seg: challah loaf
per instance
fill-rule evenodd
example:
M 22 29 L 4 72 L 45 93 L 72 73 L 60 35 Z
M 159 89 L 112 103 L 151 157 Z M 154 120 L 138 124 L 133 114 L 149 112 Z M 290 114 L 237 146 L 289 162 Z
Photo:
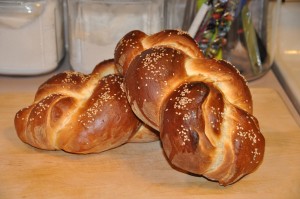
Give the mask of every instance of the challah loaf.
M 86 75 L 76 72 L 66 72 L 58 74 L 51 78 L 39 87 L 34 100 L 33 104 L 19 111 L 15 117 L 15 128 L 20 139 L 24 142 L 38 148 L 49 150 L 63 150 L 72 153 L 96 153 L 116 147 L 130 141 L 137 142 L 143 142 L 156 140 L 157 136 L 147 127 L 142 125 L 133 113 L 129 105 L 124 92 L 122 89 L 123 79 L 121 75 L 115 74 L 116 72 L 113 60 L 107 60 L 97 65 L 94 70 L 90 75 Z
M 166 156 L 173 167 L 196 174 L 202 175 L 223 185 L 227 185 L 235 182 L 245 175 L 254 171 L 261 164 L 264 154 L 265 140 L 260 131 L 257 119 L 252 114 L 252 101 L 251 94 L 245 80 L 233 66 L 227 62 L 204 58 L 196 43 L 190 36 L 183 32 L 175 30 L 167 30 L 149 36 L 140 31 L 132 31 L 125 35 L 119 42 L 115 50 L 115 64 L 120 72 L 124 74 L 125 91 L 133 111 L 142 121 L 160 132 L 160 137 Z

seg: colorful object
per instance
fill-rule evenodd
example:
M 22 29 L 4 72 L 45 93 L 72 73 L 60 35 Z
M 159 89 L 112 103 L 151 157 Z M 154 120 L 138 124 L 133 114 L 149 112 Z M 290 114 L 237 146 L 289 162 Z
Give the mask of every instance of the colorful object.
M 226 43 L 226 36 L 230 29 L 230 27 L 234 19 L 237 15 L 241 7 L 241 4 L 245 1 L 235 0 L 209 0 L 202 3 L 201 8 L 204 4 L 210 6 L 210 9 L 207 11 L 205 16 L 194 37 L 198 43 L 201 50 L 202 50 L 206 57 L 213 58 L 222 59 L 222 54 L 221 49 Z

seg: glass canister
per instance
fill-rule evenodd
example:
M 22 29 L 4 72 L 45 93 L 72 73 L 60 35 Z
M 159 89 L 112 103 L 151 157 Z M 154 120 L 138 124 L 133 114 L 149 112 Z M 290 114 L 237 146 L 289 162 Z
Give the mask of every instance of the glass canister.
M 166 8 L 166 10 L 165 25 L 167 29 L 181 29 L 185 31 L 187 31 L 192 21 L 195 16 L 197 7 L 197 0 L 165 0 Z
M 63 15 L 62 0 L 26 0 L 22 1 L 6 0 L 0 0 L 0 74 L 11 75 L 34 75 L 49 72 L 57 67 L 64 54 L 64 42 L 63 19 Z
M 126 33 L 132 30 L 137 29 L 149 34 L 157 32 L 164 28 L 165 1 L 161 0 L 67 0 L 68 10 L 68 20 L 69 52 L 70 64 L 74 70 L 86 73 L 90 73 L 95 66 L 97 64 L 103 60 L 113 58 L 114 54 L 114 50 L 117 43 Z
M 203 0 L 195 19 L 196 23 L 193 22 L 191 29 L 197 31 L 191 31 L 195 39 L 199 44 L 199 46 L 207 57 L 212 57 L 218 59 L 224 59 L 235 65 L 248 81 L 256 79 L 264 75 L 270 69 L 273 64 L 276 47 L 276 41 L 281 1 L 277 0 L 272 1 L 266 0 L 219 0 L 207 1 Z

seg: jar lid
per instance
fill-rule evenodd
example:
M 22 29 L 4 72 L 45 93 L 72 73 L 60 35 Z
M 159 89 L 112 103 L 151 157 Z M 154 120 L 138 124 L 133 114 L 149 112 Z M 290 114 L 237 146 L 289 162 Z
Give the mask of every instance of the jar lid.
M 46 4 L 46 0 L 25 0 L 21 1 L 7 0 L 0 0 L 0 26 L 3 25 L 12 28 L 20 28 L 27 25 L 29 23 L 33 21 L 42 14 L 45 8 Z

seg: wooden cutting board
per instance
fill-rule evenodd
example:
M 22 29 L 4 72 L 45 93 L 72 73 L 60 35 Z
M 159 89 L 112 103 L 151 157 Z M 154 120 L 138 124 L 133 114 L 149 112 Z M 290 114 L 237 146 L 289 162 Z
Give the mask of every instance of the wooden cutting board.
M 33 93 L 13 94 L 0 94 L 0 199 L 13 198 L 113 198 L 208 198 L 273 198 L 282 198 L 286 199 L 295 198 L 300 198 L 300 129 L 278 94 L 272 89 L 252 89 L 254 103 L 255 115 L 259 120 L 262 131 L 266 139 L 266 151 L 264 161 L 257 171 L 245 177 L 235 184 L 225 187 L 219 185 L 204 178 L 188 175 L 175 170 L 169 165 L 164 157 L 162 149 L 159 142 L 155 142 L 143 144 L 127 144 L 115 149 L 98 154 L 86 155 L 78 155 L 70 154 L 60 151 L 45 151 L 34 148 L 21 142 L 15 133 L 13 119 L 16 112 L 20 109 L 30 104 L 33 98 Z

